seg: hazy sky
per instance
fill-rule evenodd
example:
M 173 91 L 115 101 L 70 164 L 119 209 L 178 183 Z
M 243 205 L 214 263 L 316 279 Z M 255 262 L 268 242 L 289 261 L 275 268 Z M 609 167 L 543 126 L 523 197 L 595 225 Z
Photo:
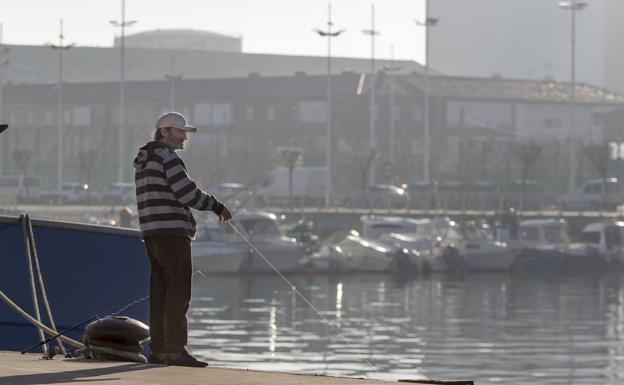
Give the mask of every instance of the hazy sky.
M 175 0 L 126 0 L 126 20 L 137 20 L 137 25 L 128 29 L 128 33 L 156 29 L 185 28 L 208 30 L 242 37 L 244 52 L 256 52 L 324 56 L 326 52 L 325 42 L 310 30 L 315 27 L 325 28 L 328 2 L 312 0 Z M 3 42 L 9 44 L 41 44 L 57 41 L 59 20 L 64 19 L 66 41 L 82 45 L 110 46 L 117 29 L 110 26 L 109 20 L 121 20 L 121 0 L 0 0 L 0 22 L 3 26 Z M 424 0 L 385 0 L 376 2 L 376 29 L 382 33 L 376 40 L 376 56 L 388 58 L 393 44 L 396 58 L 422 61 L 424 57 L 424 29 L 415 25 L 414 19 L 422 20 L 424 12 Z M 347 32 L 334 41 L 332 51 L 335 56 L 370 57 L 370 38 L 362 34 L 361 30 L 370 28 L 371 1 L 357 0 L 335 0 L 331 2 L 335 28 L 345 28 Z

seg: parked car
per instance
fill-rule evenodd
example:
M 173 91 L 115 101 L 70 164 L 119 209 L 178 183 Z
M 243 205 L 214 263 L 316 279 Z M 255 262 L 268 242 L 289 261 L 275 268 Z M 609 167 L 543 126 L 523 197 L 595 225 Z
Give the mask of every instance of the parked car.
M 606 180 L 600 179 L 591 179 L 586 181 L 573 193 L 565 195 L 559 200 L 559 207 L 564 210 L 569 209 L 612 209 L 624 202 L 624 197 L 621 186 L 616 178 L 607 178 Z
M 92 195 L 93 201 L 103 204 L 128 204 L 136 201 L 136 189 L 134 183 L 117 182 L 107 186 L 102 190 L 93 194 Z
M 359 207 L 382 208 L 404 208 L 408 206 L 409 198 L 406 188 L 388 184 L 376 184 L 371 186 L 365 191 L 360 191 L 347 194 L 340 202 L 346 207 Z
M 61 191 L 55 190 L 50 190 L 42 192 L 38 197 L 38 201 L 42 203 L 55 204 L 53 203 L 68 204 L 75 204 L 88 203 L 91 198 L 91 193 L 88 186 L 90 185 L 76 182 L 66 182 L 61 184 Z
M 2 197 L 0 202 L 13 203 L 30 203 L 36 201 L 41 192 L 41 176 L 11 175 L 0 175 L 0 197 Z

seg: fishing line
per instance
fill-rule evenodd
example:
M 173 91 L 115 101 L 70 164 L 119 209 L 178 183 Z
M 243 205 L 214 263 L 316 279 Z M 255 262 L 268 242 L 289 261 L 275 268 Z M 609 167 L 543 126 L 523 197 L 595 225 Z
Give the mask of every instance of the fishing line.
M 290 286 L 292 290 L 296 292 L 316 313 L 320 317 L 335 331 L 337 335 L 343 339 L 352 350 L 359 353 L 356 349 L 346 337 L 323 315 L 296 287 L 251 243 L 239 230 L 236 226 L 234 226 L 229 220 L 227 222 L 241 238 L 245 240 L 254 251 L 258 253 L 267 264 Z M 377 368 L 366 358 L 364 360 L 374 371 Z M 204 277 L 206 276 L 202 274 Z

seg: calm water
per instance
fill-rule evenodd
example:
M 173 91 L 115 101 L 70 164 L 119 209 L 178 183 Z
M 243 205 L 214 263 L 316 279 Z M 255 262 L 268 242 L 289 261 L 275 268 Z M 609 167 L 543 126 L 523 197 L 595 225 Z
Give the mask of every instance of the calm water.
M 615 273 L 599 275 L 544 276 L 493 274 L 466 275 L 457 277 L 437 276 L 412 279 L 399 279 L 393 275 L 315 276 L 309 279 L 301 275 L 289 277 L 296 286 L 330 322 L 330 326 L 278 277 L 270 275 L 195 278 L 193 303 L 189 319 L 192 351 L 217 366 L 387 379 L 460 378 L 475 379 L 477 384 L 591 384 L 620 385 L 624 383 L 624 296 L 621 276 Z

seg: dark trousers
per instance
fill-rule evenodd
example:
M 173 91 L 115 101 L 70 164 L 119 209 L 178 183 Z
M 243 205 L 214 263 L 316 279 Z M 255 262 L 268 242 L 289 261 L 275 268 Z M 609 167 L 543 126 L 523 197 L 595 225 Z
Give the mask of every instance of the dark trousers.
M 168 353 L 179 353 L 185 351 L 188 339 L 186 315 L 189 307 L 191 297 L 192 275 L 191 240 L 184 236 L 154 236 L 145 238 L 145 244 L 151 265 L 150 280 L 150 351 L 155 354 Z

